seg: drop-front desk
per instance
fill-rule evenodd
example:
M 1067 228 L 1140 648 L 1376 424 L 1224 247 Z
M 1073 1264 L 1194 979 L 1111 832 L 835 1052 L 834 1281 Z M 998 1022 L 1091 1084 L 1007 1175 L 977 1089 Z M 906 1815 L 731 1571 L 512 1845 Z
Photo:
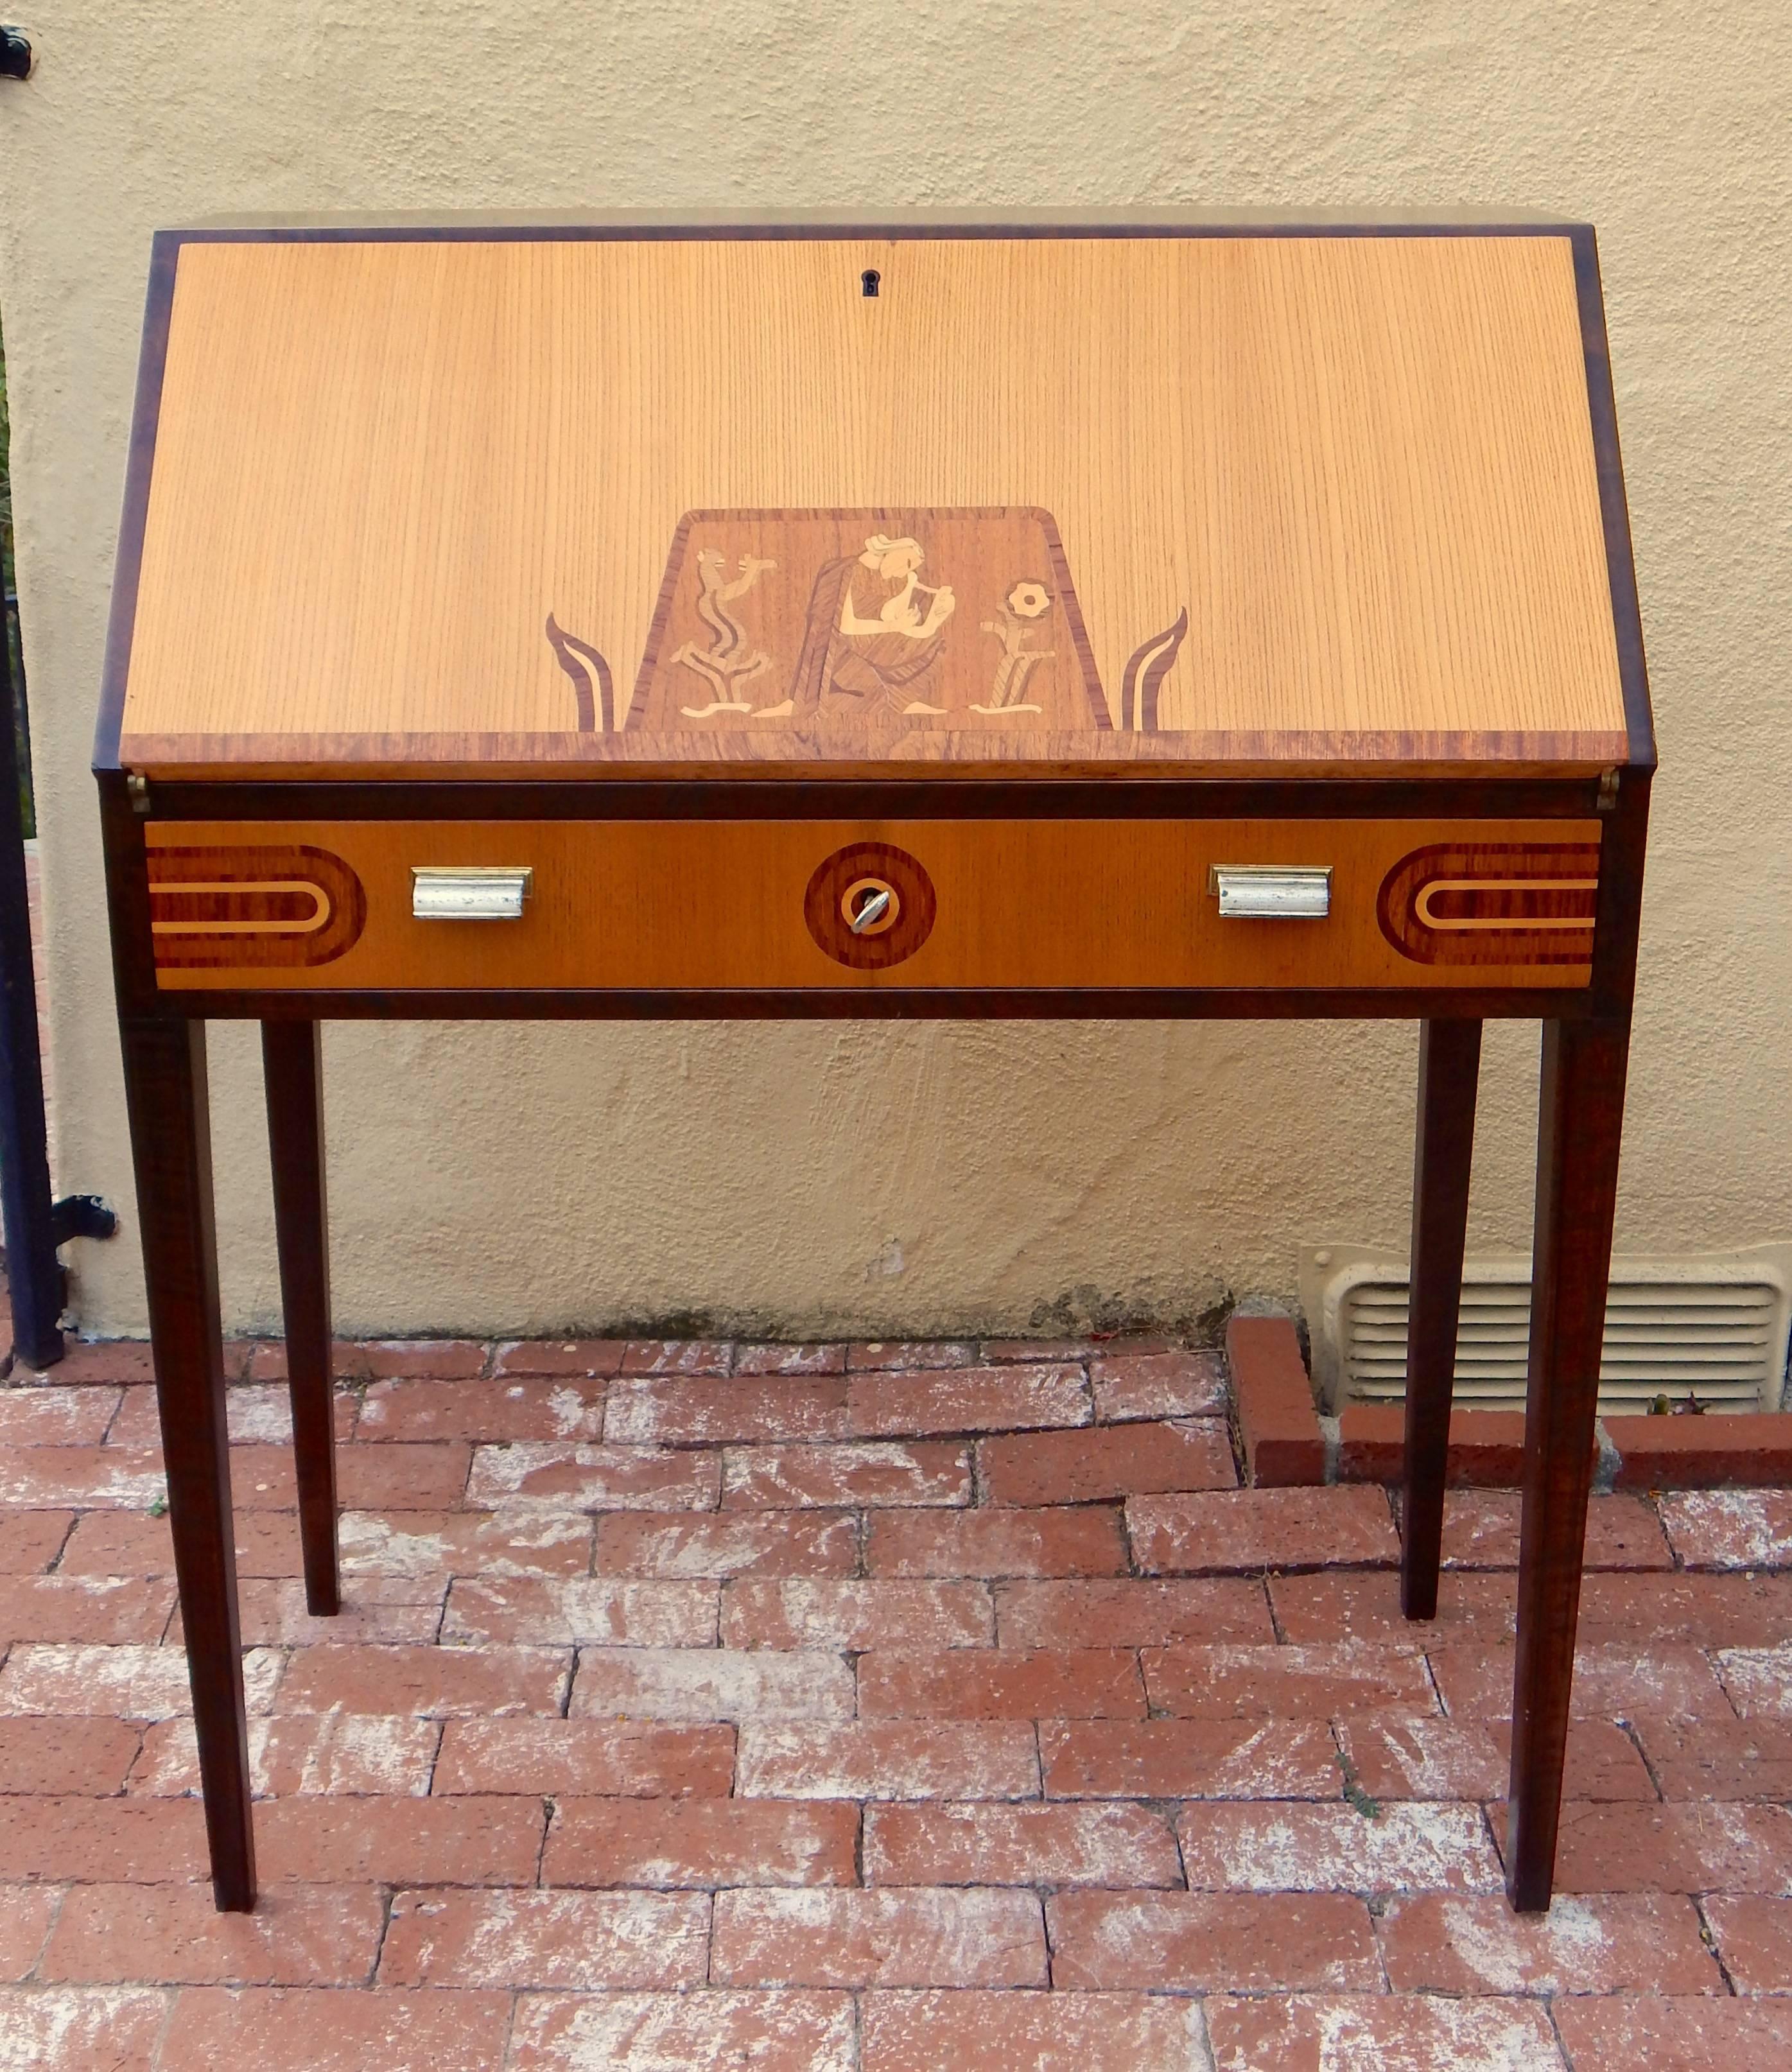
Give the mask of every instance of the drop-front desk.
M 203 1024 L 224 1016 L 262 1024 L 307 1594 L 315 1612 L 338 1605 L 318 1023 L 329 1017 L 1378 1017 L 1417 1020 L 1420 1032 L 1402 1590 L 1410 1618 L 1432 1617 L 1482 1022 L 1539 1020 L 1543 1067 L 1508 1853 L 1513 1903 L 1541 1910 L 1552 1890 L 1654 753 L 1593 232 L 1567 222 L 1120 219 L 247 224 L 162 233 L 155 242 L 97 752 L 117 991 L 175 1546 L 217 1903 L 245 1910 L 255 1893 L 208 1136 Z

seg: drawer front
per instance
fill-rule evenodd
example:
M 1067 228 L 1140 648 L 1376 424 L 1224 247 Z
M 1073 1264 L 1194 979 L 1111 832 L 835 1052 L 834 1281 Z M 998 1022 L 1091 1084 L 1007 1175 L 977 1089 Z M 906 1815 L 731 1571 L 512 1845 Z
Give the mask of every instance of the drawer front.
M 1601 824 L 1589 821 L 956 820 L 866 824 L 768 821 L 161 823 L 147 828 L 158 985 L 169 989 L 689 989 L 1580 987 L 1590 978 Z M 516 918 L 418 917 L 468 904 L 497 906 Z

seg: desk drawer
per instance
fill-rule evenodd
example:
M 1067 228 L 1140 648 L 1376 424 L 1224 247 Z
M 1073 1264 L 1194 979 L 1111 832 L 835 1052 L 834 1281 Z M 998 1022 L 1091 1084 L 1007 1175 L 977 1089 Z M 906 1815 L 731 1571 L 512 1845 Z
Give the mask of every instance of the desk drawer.
M 158 984 L 169 989 L 525 989 L 1579 987 L 1589 982 L 1601 828 L 1597 821 L 965 820 L 863 824 L 777 821 L 157 823 L 147 828 Z M 417 872 L 528 873 L 520 903 L 515 879 L 493 879 L 512 919 L 465 918 L 487 902 L 477 882 L 417 889 Z

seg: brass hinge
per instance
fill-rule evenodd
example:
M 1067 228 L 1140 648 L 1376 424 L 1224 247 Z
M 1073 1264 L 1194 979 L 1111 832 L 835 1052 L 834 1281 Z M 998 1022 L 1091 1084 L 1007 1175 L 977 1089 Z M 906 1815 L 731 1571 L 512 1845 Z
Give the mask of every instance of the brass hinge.
M 1611 767 L 1604 771 L 1600 778 L 1597 800 L 1597 810 L 1602 813 L 1615 811 L 1618 798 L 1620 774 L 1617 768 Z
M 133 772 L 127 775 L 126 782 L 127 791 L 134 812 L 139 816 L 147 816 L 151 809 L 148 779 L 142 773 Z

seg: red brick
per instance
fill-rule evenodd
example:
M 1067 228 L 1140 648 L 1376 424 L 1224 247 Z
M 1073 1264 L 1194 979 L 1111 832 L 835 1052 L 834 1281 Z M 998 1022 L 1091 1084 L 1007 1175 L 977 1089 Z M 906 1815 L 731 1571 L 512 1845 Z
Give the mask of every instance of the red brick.
M 1792 1982 L 1792 1898 L 1769 1897 L 1715 1895 L 1704 1900 L 1704 1913 L 1715 1937 L 1724 1968 L 1741 1994 L 1782 1995 Z
M 1227 1325 L 1226 1351 L 1249 1482 L 1258 1487 L 1313 1486 L 1323 1482 L 1326 1470 L 1325 1445 L 1297 1334 L 1289 1318 L 1278 1317 L 1244 1318 L 1234 1314 Z
M 945 1442 L 885 1441 L 854 1444 L 765 1445 L 728 1449 L 724 1457 L 722 1505 L 725 1509 L 762 1507 L 951 1507 L 968 1505 L 973 1497 L 968 1448 Z
M 582 1650 L 570 1709 L 576 1717 L 631 1716 L 669 1720 L 851 1719 L 855 1708 L 853 1670 L 839 1655 L 820 1651 L 787 1652 L 698 1648 L 639 1648 Z
M 747 1575 L 765 1577 L 852 1575 L 858 1560 L 858 1527 L 851 1514 L 786 1513 L 676 1519 L 617 1512 L 598 1520 L 594 1566 L 598 1573 L 632 1574 L 672 1578 L 724 1578 Z
M 1204 1418 L 1178 1424 L 1138 1423 L 1085 1430 L 1048 1432 L 983 1440 L 977 1451 L 985 1502 L 1000 1505 L 1073 1503 L 1144 1493 L 1235 1487 L 1237 1480 L 1228 1434 L 1220 1420 Z
M 1048 1902 L 1054 1987 L 1060 1991 L 1136 1989 L 1155 1992 L 1332 1990 L 1378 1992 L 1382 1977 L 1373 1922 L 1362 1899 L 1340 1894 L 1235 1894 L 1075 1892 L 1055 1895 Z
M 426 1799 L 316 1795 L 274 1798 L 256 1807 L 257 1857 L 266 1882 L 527 1886 L 535 1881 L 544 1826 L 543 1803 L 532 1795 Z M 192 1801 L 161 1802 L 184 1808 Z
M 379 1511 L 431 1511 L 460 1503 L 467 1485 L 471 1449 L 463 1441 L 347 1446 L 337 1450 L 338 1499 L 345 1508 Z M 296 1500 L 289 1494 L 285 1508 Z
M 157 2072 L 216 2072 L 219 2067 L 254 2065 L 259 2072 L 364 2072 L 372 2066 L 384 2072 L 487 2072 L 502 2062 L 512 2006 L 508 1994 L 456 1991 L 397 1992 L 186 1988 L 178 1997 Z
M 383 1645 L 426 1642 L 435 1639 L 448 1584 L 445 1577 L 429 1584 L 415 1578 L 356 1576 L 347 1580 L 339 1612 L 325 1617 L 309 1614 L 303 1582 L 292 1578 L 247 1577 L 239 1581 L 238 1597 L 241 1637 L 245 1644 L 280 1646 L 308 1643 L 335 1644 L 358 1642 Z M 167 1639 L 179 1642 L 183 1631 L 178 1609 L 168 1629 Z
M 1206 2004 L 1215 2061 L 1224 2067 L 1274 2068 L 1274 2072 L 1333 2072 L 1333 2067 L 1375 2067 L 1376 2072 L 1444 2072 L 1444 2068 L 1500 2068 L 1500 2072 L 1561 2072 L 1562 2062 L 1543 2007 L 1528 2000 L 1489 1998 L 1461 2000 L 1371 1995 L 1346 1996 L 1291 1995 L 1240 2000 L 1212 1998 Z
M 1430 1646 L 1473 1638 L 1510 1638 L 1514 1630 L 1516 1580 L 1509 1575 L 1453 1572 L 1441 1579 L 1437 1617 L 1430 1622 L 1409 1621 L 1401 1610 L 1398 1572 L 1385 1569 L 1369 1572 L 1334 1571 L 1271 1577 L 1268 1595 L 1281 1635 L 1292 1642 L 1358 1640 Z
M 417 1339 L 339 1341 L 335 1350 L 337 1373 L 378 1380 L 409 1376 L 457 1380 L 474 1379 L 485 1373 L 489 1349 L 483 1342 L 464 1339 Z M 278 1356 L 282 1379 L 285 1378 L 284 1342 L 270 1342 L 265 1357 Z M 263 1374 L 262 1355 L 259 1355 L 253 1372 L 254 1379 L 274 1378 Z
M 1446 1479 L 1452 1486 L 1517 1487 L 1523 1481 L 1525 1417 L 1523 1412 L 1453 1411 L 1450 1418 Z M 1345 1405 L 1339 1415 L 1338 1479 L 1399 1484 L 1404 1472 L 1404 1410 L 1403 1405 Z
M 1149 1994 L 947 1991 L 869 1994 L 863 2012 L 863 2072 L 1189 2072 L 1207 2064 L 1200 2003 Z
M 690 1799 L 668 1801 L 562 1799 L 555 1808 L 542 1868 L 543 1882 L 557 1886 L 641 1886 L 705 1889 L 734 1885 L 857 1885 L 857 1808 L 848 1803 Z
M 1148 1720 L 1040 1724 L 1039 1738 L 1047 1798 L 1215 1798 L 1268 1799 L 1335 1798 L 1342 1784 L 1335 1745 L 1324 1721 L 1151 1718 Z
M 1347 1715 L 1335 1724 L 1355 1781 L 1375 1799 L 1496 1800 L 1506 1795 L 1510 1768 L 1510 1722 L 1505 1719 L 1458 1720 L 1435 1716 Z M 1609 1720 L 1580 1718 L 1570 1725 L 1566 1760 L 1566 1791 L 1570 1797 L 1592 1799 L 1653 1799 L 1658 1795 L 1636 1748 L 1620 1727 Z
M 861 1651 L 875 1648 L 951 1648 L 992 1645 L 996 1634 L 988 1585 L 976 1581 L 857 1581 L 823 1579 L 758 1581 L 748 1579 L 727 1583 L 721 1593 L 721 1638 L 725 1646 Z
M 1792 1646 L 1783 1645 L 1765 1648 L 1728 1648 L 1716 1652 L 1714 1663 L 1735 1711 L 1742 1720 L 1792 1720 L 1792 1690 L 1788 1689 L 1788 1678 L 1792 1675 Z
M 1118 1510 L 1093 1508 L 878 1513 L 868 1522 L 867 1569 L 873 1577 L 1081 1577 L 1124 1574 L 1127 1564 Z
M 1696 1649 L 1667 1642 L 1643 1650 L 1621 1642 L 1595 1642 L 1577 1646 L 1571 1705 L 1580 1716 L 1626 1716 L 1634 1711 L 1687 1715 L 1727 1714 L 1729 1708 L 1709 1659 Z M 1455 1717 L 1509 1717 L 1512 1707 L 1515 1650 L 1512 1644 L 1482 1641 L 1432 1650 L 1428 1659 L 1447 1712 Z
M 1518 1492 L 1464 1490 L 1446 1496 L 1442 1548 L 1443 1562 L 1446 1568 L 1515 1568 L 1518 1565 L 1520 1498 Z M 1644 1501 L 1632 1495 L 1594 1497 L 1589 1505 L 1584 1563 L 1589 1569 L 1667 1569 L 1674 1564 L 1658 1517 Z
M 999 1638 L 1003 1647 L 1077 1647 L 1165 1644 L 1183 1639 L 1273 1642 L 1276 1636 L 1261 1581 L 1229 1577 L 1173 1581 L 1005 1581 L 994 1585 Z
M 1765 1646 L 1792 1641 L 1792 1575 L 1671 1572 L 1645 1574 L 1590 1573 L 1583 1579 L 1578 1627 L 1581 1638 L 1623 1638 L 1639 1643 L 1679 1640 L 1708 1647 Z
M 1682 1489 L 1728 1484 L 1782 1486 L 1792 1479 L 1792 1416 L 1782 1412 L 1702 1416 L 1620 1416 L 1603 1420 L 1606 1436 L 1621 1457 L 1614 1486 L 1621 1489 Z
M 637 1722 L 519 1718 L 450 1720 L 445 1727 L 431 1788 L 436 1795 L 524 1792 L 542 1794 L 663 1798 L 728 1796 L 734 1770 L 735 1729 L 726 1724 L 679 1728 Z
M 1095 1360 L 1090 1370 L 1095 1416 L 1102 1423 L 1224 1416 L 1227 1405 L 1227 1386 L 1220 1363 L 1214 1353 L 1176 1350 L 1151 1354 L 1116 1355 Z
M 276 1888 L 261 1895 L 253 1914 L 220 1914 L 205 1886 L 110 1885 L 76 1885 L 68 1895 L 38 1975 L 49 1983 L 352 1986 L 366 1982 L 380 1949 L 383 1909 L 378 1893 L 351 1888 Z
M 1398 1560 L 1398 1544 L 1385 1496 L 1378 1488 L 1253 1489 L 1134 1498 L 1126 1506 L 1128 1527 L 1139 1566 L 1150 1572 L 1243 1571 L 1322 1566 L 1333 1563 L 1393 1563 Z
M 21 1510 L 44 1510 L 112 1508 L 141 1510 L 166 1497 L 166 1479 L 158 1449 L 120 1446 L 64 1446 L 39 1445 L 0 1448 L 0 1505 Z
M 0 1596 L 0 1646 L 13 1641 L 47 1641 L 154 1643 L 162 1636 L 174 1605 L 171 1580 L 60 1574 L 14 1578 Z
M 1497 1894 L 1503 1888 L 1499 1862 L 1487 1837 L 1478 1806 L 1408 1804 L 1383 1806 L 1378 1817 L 1367 1818 L 1348 1804 L 1206 1801 L 1185 1805 L 1177 1827 L 1191 1889 L 1227 1891 L 1341 1891 L 1367 1893 L 1411 1889 Z
M 0 1713 L 111 1716 L 149 1720 L 191 1712 L 186 1658 L 182 1650 L 149 1646 L 29 1643 L 14 1646 L 0 1672 Z M 250 1650 L 245 1658 L 243 1671 L 247 1708 L 251 1714 L 268 1711 L 285 1659 L 267 1650 Z
M 829 1726 L 748 1725 L 741 1730 L 737 1790 L 747 1798 L 885 1799 L 1037 1799 L 1040 1790 L 1034 1729 L 1026 1721 L 935 1723 L 857 1720 Z
M 561 1713 L 572 1660 L 570 1650 L 539 1647 L 317 1646 L 296 1651 L 280 1689 L 277 1703 L 282 1713 L 350 1713 L 440 1717 Z
M 1093 1341 L 1085 1338 L 1042 1339 L 999 1338 L 982 1341 L 974 1357 L 987 1363 L 1017 1362 L 1032 1364 L 1087 1360 L 1094 1349 Z
M 64 1510 L 28 1510 L 0 1513 L 0 1577 L 41 1572 L 55 1561 L 76 1521 L 72 1512 Z
M 719 1498 L 720 1463 L 715 1454 L 658 1449 L 537 1441 L 506 1446 L 482 1446 L 475 1451 L 466 1494 L 469 1504 L 495 1507 L 529 1502 L 551 1503 L 563 1510 L 713 1511 Z M 369 1448 L 364 1454 L 377 1459 L 386 1449 Z
M 846 1346 L 842 1343 L 779 1343 L 742 1344 L 736 1347 L 733 1372 L 738 1375 L 840 1375 L 846 1371 Z
M 168 2016 L 168 1996 L 159 1991 L 46 1990 L 34 1987 L 0 1992 L 0 2033 L 11 2064 L 20 2068 L 43 2068 L 47 2072 L 144 2072 L 166 2060 L 156 2058 L 157 2045 Z
M 1036 1896 L 1017 1891 L 914 1890 L 843 1891 L 813 1888 L 795 1891 L 733 1891 L 717 1895 L 712 1977 L 718 1985 L 803 1987 L 1043 1987 L 1050 1982 L 1042 1909 Z
M 975 1346 L 965 1342 L 866 1342 L 848 1344 L 845 1361 L 850 1372 L 916 1369 L 931 1370 L 971 1366 L 976 1356 Z
M 851 1434 L 845 1378 L 772 1377 L 716 1379 L 680 1377 L 625 1379 L 610 1386 L 606 1416 L 605 1437 L 610 1444 L 676 1444 L 844 1439 Z
M 1421 1711 L 1434 1702 L 1424 1655 L 1414 1649 L 1352 1642 L 1262 1646 L 1221 1643 L 1145 1649 L 1141 1657 L 1153 1710 L 1178 1715 L 1243 1716 L 1265 1713 L 1284 1717 L 1326 1717 L 1362 1709 Z
M 527 1644 L 712 1646 L 717 1639 L 718 1585 L 709 1581 L 671 1581 L 604 1577 L 523 1577 L 488 1581 L 471 1577 L 457 1578 L 450 1589 L 442 1629 L 444 1640 Z
M 666 2072 L 850 2072 L 857 2066 L 853 1998 L 847 1993 L 707 1991 L 685 1995 L 614 1993 L 567 1997 L 544 1995 L 520 2000 L 508 2064 L 510 2072 L 586 2072 L 586 2068 L 664 2068 Z
M 108 1795 L 121 1789 L 142 1742 L 142 1729 L 133 1725 L 109 1717 L 0 1716 L 0 1788 L 9 1793 Z
M 440 1580 L 462 1572 L 486 1579 L 527 1575 L 571 1576 L 588 1572 L 594 1537 L 590 1519 L 573 1514 L 525 1509 L 499 1512 L 365 1511 L 345 1513 L 339 1526 L 344 1575 Z M 260 1573 L 290 1574 L 290 1569 L 265 1568 Z M 296 1525 L 291 1532 L 291 1552 L 297 1557 Z
M 83 1386 L 149 1382 L 154 1379 L 151 1348 L 146 1339 L 84 1340 L 65 1336 L 64 1358 L 48 1369 L 37 1370 L 21 1363 L 10 1379 L 15 1386 Z M 245 1352 L 238 1342 L 226 1342 L 225 1355 L 226 1373 L 240 1371 Z
M 508 1340 L 497 1345 L 491 1371 L 495 1377 L 598 1378 L 611 1376 L 619 1371 L 627 1342 L 616 1339 L 573 1340 Z
M 442 1729 L 432 1720 L 380 1715 L 329 1714 L 253 1718 L 248 1724 L 252 1789 L 258 1797 L 323 1794 L 425 1796 Z M 199 1786 L 196 1743 L 190 1719 L 155 1722 L 145 1733 L 142 1753 L 130 1776 L 129 1789 L 134 1796 L 172 1797 L 198 1792 Z
M 1671 1800 L 1792 1800 L 1792 1725 L 1756 1718 L 1745 1722 L 1718 1714 L 1691 1720 L 1658 1717 L 1641 1711 L 1632 1719 L 1663 1798 Z
M 1592 1893 L 1646 1891 L 1782 1894 L 1792 1890 L 1792 1811 L 1782 1806 L 1732 1803 L 1650 1804 L 1564 1803 L 1559 1834 L 1555 1884 L 1557 1893 Z M 1498 1804 L 1489 1814 L 1502 1850 L 1505 1845 L 1506 1808 Z
M 396 1894 L 380 1963 L 380 1984 L 416 1988 L 446 1986 L 595 1990 L 623 1988 L 681 1989 L 705 1983 L 709 1933 L 709 1902 L 699 1894 L 557 1891 L 434 1891 Z
M 987 1802 L 947 1804 L 874 1804 L 866 1810 L 864 1852 L 865 1882 L 881 1885 L 1039 1885 L 1137 1888 L 1178 1886 L 1182 1882 L 1175 1840 L 1168 1823 L 1151 1808 L 1115 1803 L 1033 1805 Z
M 354 1437 L 362 1441 L 462 1441 L 479 1444 L 528 1441 L 596 1441 L 602 1433 L 606 1386 L 601 1380 L 508 1378 L 455 1382 L 423 1379 L 399 1379 L 376 1382 L 366 1390 Z
M 233 1444 L 290 1446 L 292 1437 L 290 1391 L 283 1383 L 267 1385 L 232 1384 L 227 1393 L 227 1422 Z M 107 1435 L 109 1444 L 160 1447 L 161 1431 L 154 1388 L 134 1386 L 123 1391 L 124 1402 Z M 347 1441 L 354 1432 L 359 1408 L 358 1398 L 351 1392 L 339 1388 L 333 1400 L 333 1429 L 338 1441 Z
M 146 1511 L 109 1511 L 87 1513 L 74 1519 L 72 1531 L 66 1529 L 67 1513 L 14 1513 L 18 1518 L 57 1519 L 67 1541 L 55 1568 L 59 1575 L 173 1577 L 171 1531 L 166 1516 L 156 1517 Z M 238 1519 L 239 1540 L 245 1520 Z
M 1641 1996 L 1563 2000 L 1556 2004 L 1558 2027 L 1576 2072 L 1733 2072 L 1737 2066 L 1776 2067 L 1792 2064 L 1792 2001 L 1701 1997 Z
M 625 1346 L 619 1371 L 622 1374 L 729 1374 L 732 1364 L 733 1348 L 730 1343 L 695 1340 L 661 1341 L 631 1341 Z
M 1677 1558 L 1689 1568 L 1724 1569 L 1792 1568 L 1792 1490 L 1737 1490 L 1663 1495 L 1658 1511 Z
M 918 1373 L 899 1372 L 854 1376 L 849 1382 L 849 1414 L 853 1429 L 861 1435 L 891 1437 L 986 1432 L 1087 1424 L 1091 1414 L 1087 1385 L 1080 1367 L 1060 1365 L 1028 1366 L 1008 1365 Z
M 1503 1897 L 1454 1897 L 1432 1895 L 1391 1901 L 1380 1920 L 1380 1934 L 1389 1983 L 1395 1992 L 1473 1996 L 1606 1993 L 1723 1993 L 1723 1977 L 1701 1938 L 1700 1918 L 1689 1898 L 1653 1893 L 1557 1898 L 1546 1916 L 1517 1916 Z
M 63 1895 L 54 1887 L 13 1885 L 0 1888 L 0 1983 L 12 1984 L 25 1977 L 35 1967 Z
M 1136 1656 L 1131 1650 L 951 1651 L 939 1653 L 869 1653 L 858 1664 L 859 1707 L 861 1716 L 945 1719 L 1144 1718 L 1146 1700 Z
M 115 1798 L 0 1794 L 0 1881 L 151 1883 L 206 1879 L 208 1874 L 202 1809 L 195 1800 L 138 1801 Z
M 0 1446 L 10 1447 L 44 1445 L 85 1446 L 102 1443 L 121 1400 L 121 1391 L 101 1388 L 46 1388 L 0 1387 Z

